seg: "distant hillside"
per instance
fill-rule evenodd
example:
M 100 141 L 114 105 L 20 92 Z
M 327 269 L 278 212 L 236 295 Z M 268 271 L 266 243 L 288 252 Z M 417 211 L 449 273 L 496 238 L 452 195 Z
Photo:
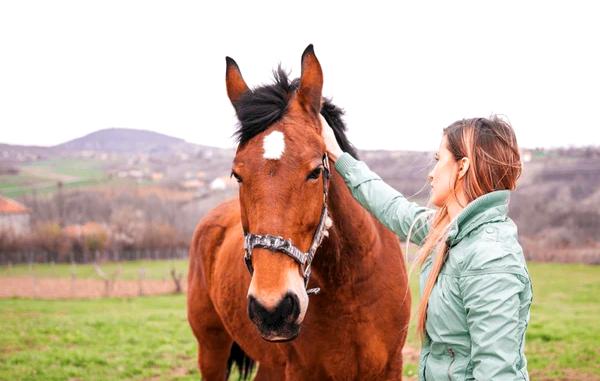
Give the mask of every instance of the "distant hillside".
M 29 162 L 46 159 L 54 154 L 54 149 L 49 147 L 35 146 L 15 145 L 0 143 L 0 174 L 8 173 L 4 170 L 13 166 L 18 163 Z
M 40 147 L 0 144 L 0 194 L 18 199 L 32 209 L 32 222 L 57 221 L 60 217 L 70 224 L 92 221 L 108 224 L 114 223 L 113 211 L 138 209 L 151 220 L 171 225 L 185 236 L 190 236 L 198 218 L 222 201 L 236 195 L 237 183 L 229 178 L 235 150 L 197 145 L 156 132 L 127 129 L 105 129 L 54 147 Z M 519 226 L 519 237 L 529 260 L 600 263 L 600 146 L 575 148 L 522 149 L 524 169 L 516 190 L 511 196 L 509 215 Z M 360 158 L 389 184 L 413 201 L 425 204 L 430 194 L 427 175 L 435 163 L 431 152 L 372 150 L 359 150 Z M 104 192 L 108 189 L 124 191 L 128 196 Z M 145 198 L 139 195 L 145 190 L 153 197 Z M 59 214 L 58 204 L 66 206 Z M 58 200 L 57 192 L 59 188 L 63 190 Z
M 174 147 L 186 146 L 190 144 L 181 139 L 150 131 L 121 128 L 111 128 L 97 131 L 81 137 L 56 146 L 55 148 L 64 151 L 97 151 L 113 153 L 135 153 L 165 151 L 169 151 Z

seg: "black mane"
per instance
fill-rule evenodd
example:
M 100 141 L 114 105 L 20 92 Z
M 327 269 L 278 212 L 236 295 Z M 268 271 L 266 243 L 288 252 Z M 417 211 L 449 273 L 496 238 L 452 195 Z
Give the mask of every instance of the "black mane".
M 290 98 L 299 87 L 299 79 L 289 80 L 283 68 L 279 67 L 274 73 L 275 82 L 270 85 L 266 85 L 250 90 L 244 94 L 240 98 L 234 105 L 239 121 L 238 127 L 234 134 L 238 143 L 242 145 L 281 119 L 286 114 Z M 355 147 L 350 143 L 345 134 L 346 128 L 342 118 L 344 111 L 332 103 L 330 99 L 325 98 L 320 112 L 333 130 L 337 141 L 343 151 L 348 153 L 358 160 L 358 156 Z

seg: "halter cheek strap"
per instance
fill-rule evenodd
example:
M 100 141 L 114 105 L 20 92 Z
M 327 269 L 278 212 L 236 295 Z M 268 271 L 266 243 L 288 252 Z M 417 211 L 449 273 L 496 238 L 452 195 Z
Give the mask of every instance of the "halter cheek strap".
M 329 160 L 326 152 L 322 158 L 324 170 L 322 175 L 323 181 L 323 205 L 319 223 L 308 251 L 304 252 L 295 246 L 290 239 L 284 239 L 283 237 L 269 234 L 262 235 L 244 232 L 244 259 L 247 267 L 251 275 L 253 274 L 252 253 L 254 247 L 258 247 L 268 249 L 274 252 L 280 252 L 294 259 L 300 266 L 304 278 L 305 288 L 307 288 L 311 272 L 311 264 L 315 254 L 323 239 L 326 234 L 326 221 L 328 213 L 327 202 L 330 173 Z M 307 294 L 318 294 L 321 290 L 318 288 L 307 289 Z

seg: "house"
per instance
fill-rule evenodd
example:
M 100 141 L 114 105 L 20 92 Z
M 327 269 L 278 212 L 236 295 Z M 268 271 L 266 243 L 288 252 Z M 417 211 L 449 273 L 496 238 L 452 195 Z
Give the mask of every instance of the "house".
M 224 190 L 228 188 L 233 188 L 237 186 L 238 186 L 237 181 L 233 178 L 229 176 L 219 176 L 221 177 L 217 177 L 209 184 L 209 188 L 214 191 L 217 190 Z
M 30 232 L 30 211 L 22 204 L 12 199 L 0 196 L 0 234 L 10 234 L 20 236 Z

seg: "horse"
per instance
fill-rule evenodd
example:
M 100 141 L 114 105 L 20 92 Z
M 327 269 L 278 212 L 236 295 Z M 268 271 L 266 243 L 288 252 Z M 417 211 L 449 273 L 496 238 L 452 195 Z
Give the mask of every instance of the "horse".
M 239 143 L 232 164 L 232 174 L 239 184 L 239 196 L 225 201 L 207 213 L 196 226 L 189 249 L 187 308 L 188 320 L 198 345 L 198 366 L 203 380 L 223 380 L 228 378 L 234 364 L 239 368 L 241 376 L 246 379 L 255 373 L 255 380 L 398 380 L 402 378 L 402 348 L 406 340 L 411 301 L 404 258 L 398 237 L 387 229 L 353 198 L 343 179 L 333 168 L 321 135 L 320 113 L 332 127 L 342 149 L 357 158 L 356 148 L 347 139 L 342 110 L 322 95 L 323 73 L 311 43 L 303 52 L 301 60 L 301 77 L 291 81 L 280 66 L 274 73 L 275 83 L 249 89 L 236 62 L 226 56 L 226 91 L 240 122 L 235 134 Z

